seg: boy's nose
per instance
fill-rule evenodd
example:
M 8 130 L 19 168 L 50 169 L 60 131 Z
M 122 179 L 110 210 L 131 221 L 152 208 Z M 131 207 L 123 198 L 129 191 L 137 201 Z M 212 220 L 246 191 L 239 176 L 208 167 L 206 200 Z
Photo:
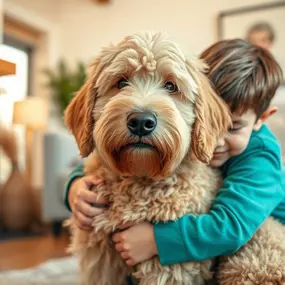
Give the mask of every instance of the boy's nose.
M 225 140 L 224 136 L 220 138 L 219 138 L 217 143 L 217 147 L 220 147 L 225 145 Z

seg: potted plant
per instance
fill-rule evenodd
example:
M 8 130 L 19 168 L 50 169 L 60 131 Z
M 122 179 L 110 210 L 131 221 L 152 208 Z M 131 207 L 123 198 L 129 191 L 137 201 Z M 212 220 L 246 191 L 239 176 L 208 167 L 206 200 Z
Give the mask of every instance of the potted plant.
M 75 70 L 71 70 L 66 63 L 63 59 L 58 62 L 56 69 L 45 69 L 44 72 L 48 78 L 48 82 L 47 87 L 51 90 L 52 96 L 57 106 L 61 116 L 63 115 L 64 111 L 68 105 L 73 96 L 75 92 L 79 90 L 84 83 L 86 78 L 86 67 L 84 63 L 80 62 L 77 63 Z

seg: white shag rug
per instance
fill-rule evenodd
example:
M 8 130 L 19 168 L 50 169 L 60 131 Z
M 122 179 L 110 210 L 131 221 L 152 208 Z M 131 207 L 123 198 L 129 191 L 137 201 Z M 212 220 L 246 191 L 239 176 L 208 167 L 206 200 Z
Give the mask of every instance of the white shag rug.
M 0 285 L 80 285 L 78 267 L 78 260 L 74 257 L 65 257 L 67 258 L 52 259 L 45 262 L 36 267 L 22 270 L 18 270 L 4 271 L 0 272 Z

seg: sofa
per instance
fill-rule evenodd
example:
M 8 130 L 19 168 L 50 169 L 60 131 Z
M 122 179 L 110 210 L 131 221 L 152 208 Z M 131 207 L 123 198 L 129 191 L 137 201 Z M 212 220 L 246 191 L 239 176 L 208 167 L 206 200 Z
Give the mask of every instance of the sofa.
M 73 136 L 63 131 L 59 131 L 53 132 L 36 133 L 34 140 L 34 150 L 33 148 L 34 155 L 32 171 L 33 175 L 32 182 L 35 188 L 40 189 L 41 193 L 41 219 L 45 222 L 51 222 L 53 225 L 53 232 L 56 236 L 60 234 L 61 226 L 61 222 L 70 216 L 70 212 L 66 208 L 64 204 L 64 193 L 65 183 L 69 173 L 77 164 L 81 162 L 77 146 Z

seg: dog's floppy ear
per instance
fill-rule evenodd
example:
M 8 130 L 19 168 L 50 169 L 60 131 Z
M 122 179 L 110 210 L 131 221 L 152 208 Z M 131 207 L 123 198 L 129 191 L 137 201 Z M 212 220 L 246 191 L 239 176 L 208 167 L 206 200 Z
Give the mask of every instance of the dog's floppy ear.
M 94 126 L 94 118 L 92 113 L 94 108 L 95 103 L 97 94 L 97 91 L 95 87 L 96 81 L 96 77 L 98 77 L 98 73 L 97 66 L 99 62 L 99 59 L 96 59 L 91 69 L 92 69 L 90 74 L 87 80 L 81 89 L 77 93 L 68 106 L 65 112 L 65 123 L 75 137 L 78 146 L 81 154 L 84 157 L 86 157 L 93 151 L 94 147 L 93 135 L 92 134 Z
M 192 131 L 191 148 L 195 156 L 201 161 L 205 163 L 209 163 L 212 157 L 217 141 L 228 129 L 231 124 L 231 119 L 228 107 L 223 101 L 215 92 L 211 86 L 210 82 L 205 74 L 207 67 L 201 60 L 196 60 L 194 61 L 187 61 L 187 68 L 198 87 L 195 104 L 195 122 Z
M 101 74 L 108 64 L 110 64 L 117 55 L 119 53 L 127 48 L 125 45 L 128 39 L 127 38 L 116 45 L 111 45 L 102 49 L 100 55 L 95 60 L 91 67 L 90 73 L 87 80 L 81 89 L 77 93 L 70 103 L 65 112 L 65 123 L 75 137 L 81 154 L 83 157 L 87 157 L 94 149 L 95 146 L 93 138 L 93 134 L 94 124 L 95 124 L 93 111 L 95 106 L 99 84 Z M 116 75 L 114 71 L 112 75 Z

